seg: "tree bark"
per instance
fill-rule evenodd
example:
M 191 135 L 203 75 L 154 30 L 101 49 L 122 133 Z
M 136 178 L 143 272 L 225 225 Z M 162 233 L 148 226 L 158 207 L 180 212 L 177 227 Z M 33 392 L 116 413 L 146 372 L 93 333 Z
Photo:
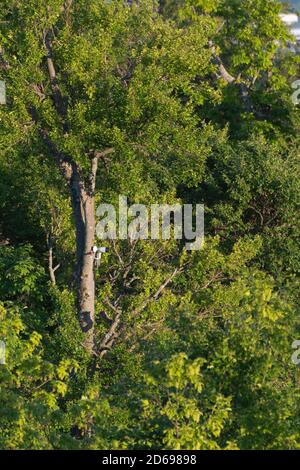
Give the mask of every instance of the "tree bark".
M 72 201 L 76 232 L 77 261 L 76 272 L 78 311 L 78 317 L 80 326 L 85 336 L 84 343 L 84 347 L 89 353 L 93 353 L 94 349 L 94 333 L 95 311 L 95 290 L 94 267 L 94 258 L 92 248 L 94 243 L 95 225 L 95 208 L 94 193 L 87 192 L 76 168 L 74 169 L 70 183 L 71 187 Z
M 85 337 L 84 346 L 91 354 L 94 349 L 94 333 L 95 311 L 95 291 L 94 266 L 94 258 L 92 250 L 92 247 L 94 243 L 95 223 L 94 202 L 94 196 L 90 196 L 86 195 L 84 202 L 85 223 L 84 240 L 84 251 L 81 260 L 81 267 L 79 285 L 79 320 L 82 331 L 85 333 Z

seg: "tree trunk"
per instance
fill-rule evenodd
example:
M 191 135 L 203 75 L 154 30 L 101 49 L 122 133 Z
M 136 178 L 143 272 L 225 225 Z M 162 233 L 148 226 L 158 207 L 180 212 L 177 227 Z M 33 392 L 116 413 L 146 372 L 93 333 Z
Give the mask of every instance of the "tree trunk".
M 94 263 L 94 258 L 92 250 L 92 247 L 94 243 L 95 223 L 94 202 L 94 196 L 86 196 L 84 200 L 85 225 L 84 240 L 84 250 L 82 257 L 79 287 L 79 320 L 82 330 L 85 334 L 85 347 L 89 352 L 93 352 L 94 346 L 94 331 L 95 309 L 95 296 Z
M 76 229 L 77 263 L 76 273 L 78 290 L 78 311 L 80 327 L 85 336 L 84 343 L 84 347 L 89 353 L 93 353 L 94 347 L 94 331 L 95 309 L 95 291 L 94 268 L 94 258 L 92 248 L 94 243 L 95 225 L 95 206 L 94 195 L 89 193 L 84 189 L 84 185 L 77 171 L 73 169 L 73 176 L 71 180 L 72 203 Z

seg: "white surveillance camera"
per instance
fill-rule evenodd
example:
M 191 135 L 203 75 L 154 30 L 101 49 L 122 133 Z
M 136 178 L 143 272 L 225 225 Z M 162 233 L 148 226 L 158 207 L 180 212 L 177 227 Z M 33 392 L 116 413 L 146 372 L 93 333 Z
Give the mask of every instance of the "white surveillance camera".
M 105 247 L 101 247 L 93 246 L 92 249 L 93 253 L 105 253 L 109 251 L 109 248 Z
M 94 254 L 94 264 L 97 269 L 100 265 L 102 254 L 107 252 L 110 250 L 106 247 L 100 247 L 94 246 L 92 247 L 92 251 Z

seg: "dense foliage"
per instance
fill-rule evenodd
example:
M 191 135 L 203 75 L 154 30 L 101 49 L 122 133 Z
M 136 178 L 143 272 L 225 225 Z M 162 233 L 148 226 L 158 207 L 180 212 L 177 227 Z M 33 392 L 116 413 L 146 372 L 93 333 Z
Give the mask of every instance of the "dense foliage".
M 299 107 L 292 104 L 290 84 L 300 75 L 299 55 L 286 47 L 292 37 L 279 17 L 282 5 L 278 0 L 143 0 L 128 2 L 121 0 L 2 0 L 0 12 L 0 79 L 6 83 L 7 103 L 0 106 L 0 340 L 6 343 L 6 363 L 0 365 L 0 449 L 300 449 L 300 369 L 291 361 L 293 340 L 299 339 L 299 252 L 300 224 Z M 95 275 L 95 320 L 93 352 L 85 347 L 84 331 L 77 317 L 76 254 L 79 245 L 75 203 L 64 174 L 69 163 L 85 183 L 89 180 L 92 155 L 104 149 L 111 149 L 100 155 L 93 194 L 96 205 L 101 202 L 118 205 L 119 195 L 126 195 L 130 203 L 201 203 L 205 205 L 205 243 L 201 250 L 187 253 L 183 244 L 175 240 L 105 241 L 109 249 Z

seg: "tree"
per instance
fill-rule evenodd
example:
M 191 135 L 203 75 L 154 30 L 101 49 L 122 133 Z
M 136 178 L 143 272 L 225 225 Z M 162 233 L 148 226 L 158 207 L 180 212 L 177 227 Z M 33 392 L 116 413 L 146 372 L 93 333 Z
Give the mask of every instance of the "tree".
M 10 129 L 4 143 L 19 136 L 21 146 L 26 142 L 31 147 L 37 148 L 39 153 L 47 152 L 61 172 L 69 189 L 76 232 L 77 265 L 75 272 L 78 288 L 78 305 L 79 321 L 85 336 L 85 347 L 91 354 L 94 349 L 95 295 L 95 285 L 92 248 L 95 235 L 95 200 L 98 164 L 116 155 L 120 163 L 124 162 L 129 151 L 157 153 L 153 139 L 162 141 L 170 154 L 181 129 L 183 135 L 189 135 L 185 151 L 201 156 L 196 146 L 197 124 L 188 108 L 181 103 L 180 93 L 184 88 L 188 94 L 191 80 L 200 74 L 206 74 L 209 69 L 209 51 L 203 55 L 200 65 L 198 52 L 208 39 L 201 35 L 199 25 L 173 31 L 171 25 L 164 22 L 153 10 L 151 2 L 143 2 L 125 8 L 121 2 L 107 3 L 91 1 L 82 3 L 62 2 L 54 1 L 46 6 L 38 1 L 32 1 L 23 6 L 16 1 L 6 5 L 2 13 L 5 26 L 1 37 L 5 47 L 3 57 L 8 64 L 4 70 L 8 89 L 9 101 L 7 109 L 10 117 L 5 124 Z M 169 138 L 166 133 L 167 126 L 174 129 Z M 176 45 L 185 49 L 179 54 L 175 49 Z M 157 121 L 163 117 L 166 121 L 164 127 Z M 187 69 L 185 54 L 189 55 L 189 65 Z M 144 149 L 137 150 L 143 138 Z M 24 95 L 22 103 L 15 98 Z M 22 31 L 15 29 L 22 23 Z M 16 131 L 11 135 L 11 124 Z M 25 53 L 31 49 L 30 57 Z M 168 112 L 162 110 L 168 105 Z M 149 116 L 144 124 L 145 114 Z
M 0 332 L 6 343 L 7 364 L 0 367 L 1 384 L 0 399 L 2 404 L 0 418 L 1 425 L 0 440 L 0 448 L 13 449 L 27 449 L 34 448 L 43 449 L 56 447 L 59 439 L 56 427 L 64 427 L 64 414 L 59 408 L 59 399 L 66 394 L 70 372 L 77 370 L 78 364 L 74 361 L 67 360 L 62 362 L 57 366 L 43 359 L 41 344 L 41 336 L 36 332 L 29 333 L 22 321 L 19 312 L 11 308 L 7 310 L 0 304 L 0 313 L 1 317 Z
M 0 366 L 1 448 L 156 449 L 295 449 L 299 447 L 299 396 L 296 392 L 300 370 L 291 362 L 292 345 L 298 334 L 299 259 L 298 252 L 299 167 L 298 148 L 299 112 L 291 101 L 291 83 L 299 74 L 299 56 L 285 49 L 290 36 L 278 15 L 281 6 L 276 0 L 155 2 L 148 0 L 133 2 L 94 0 L 50 0 L 46 5 L 40 0 L 4 0 L 0 15 L 0 80 L 6 81 L 7 103 L 0 107 L 1 132 L 0 141 L 0 289 L 1 307 L 0 338 L 7 346 L 7 365 Z M 95 235 L 95 208 L 103 202 L 118 206 L 120 194 L 128 197 L 128 204 L 205 203 L 205 244 L 199 252 L 187 253 L 181 240 L 106 240 L 110 249 L 95 270 L 91 246 L 100 242 Z

